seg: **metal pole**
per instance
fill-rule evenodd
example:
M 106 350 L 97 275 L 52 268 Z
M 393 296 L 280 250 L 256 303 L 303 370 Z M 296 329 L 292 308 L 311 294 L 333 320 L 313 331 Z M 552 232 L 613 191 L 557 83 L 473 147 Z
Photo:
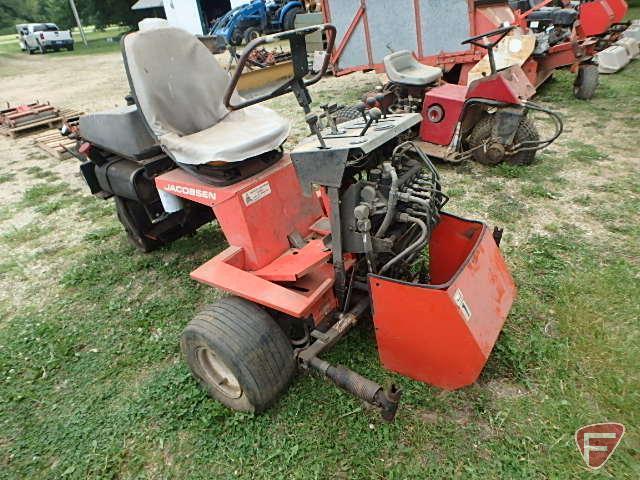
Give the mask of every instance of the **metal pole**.
M 68 0 L 70 1 L 70 5 L 77 23 L 82 39 L 83 42 L 85 46 L 89 46 L 88 45 L 82 24 L 75 4 L 75 0 Z

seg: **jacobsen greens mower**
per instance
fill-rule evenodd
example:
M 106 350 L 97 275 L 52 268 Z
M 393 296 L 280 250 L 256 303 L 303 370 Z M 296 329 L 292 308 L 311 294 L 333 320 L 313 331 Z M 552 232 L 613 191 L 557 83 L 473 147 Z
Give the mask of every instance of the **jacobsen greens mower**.
M 118 142 L 134 145 L 143 130 L 157 142 L 173 167 L 143 169 L 137 190 L 156 188 L 164 212 L 151 224 L 178 214 L 190 219 L 199 206 L 213 212 L 230 246 L 190 274 L 193 279 L 231 295 L 203 308 L 182 332 L 181 348 L 194 376 L 210 395 L 235 410 L 263 412 L 286 388 L 298 369 L 316 369 L 343 389 L 379 408 L 387 421 L 395 417 L 401 393 L 394 385 L 385 388 L 345 367 L 332 365 L 320 357 L 364 317 L 372 315 L 381 362 L 389 370 L 450 390 L 474 383 L 485 365 L 517 293 L 499 249 L 501 231 L 443 212 L 447 200 L 438 173 L 427 156 L 411 141 L 423 117 L 417 113 L 391 114 L 372 107 L 362 118 L 338 124 L 326 108 L 327 129 L 319 126 L 319 115 L 311 113 L 309 86 L 319 81 L 327 69 L 327 61 L 320 72 L 309 79 L 305 35 L 326 30 L 330 52 L 336 28 L 326 25 L 281 33 L 253 40 L 244 51 L 235 75 L 231 79 L 205 48 L 190 34 L 157 22 L 142 22 L 141 30 L 122 39 L 125 63 L 138 115 L 134 118 L 126 112 L 88 116 L 84 124 L 131 122 Z M 255 49 L 282 39 L 290 42 L 293 59 L 288 77 L 251 98 L 236 93 L 244 66 Z M 312 135 L 287 154 L 281 150 L 291 128 L 287 120 L 258 103 L 292 92 L 304 110 Z M 104 154 L 87 130 L 81 131 L 87 161 L 82 169 L 90 185 Z M 108 191 L 108 178 L 95 183 L 93 190 Z

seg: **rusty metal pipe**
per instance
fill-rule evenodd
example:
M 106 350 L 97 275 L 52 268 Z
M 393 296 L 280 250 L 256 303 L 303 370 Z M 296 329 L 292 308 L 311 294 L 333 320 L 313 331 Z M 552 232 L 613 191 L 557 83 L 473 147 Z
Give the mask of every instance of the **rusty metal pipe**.
M 388 390 L 383 389 L 379 384 L 343 366 L 334 366 L 325 361 L 315 357 L 310 360 L 309 365 L 320 372 L 329 379 L 337 386 L 360 399 L 374 406 L 380 408 L 382 417 L 385 421 L 392 422 L 395 418 L 402 392 L 395 385 L 391 385 Z

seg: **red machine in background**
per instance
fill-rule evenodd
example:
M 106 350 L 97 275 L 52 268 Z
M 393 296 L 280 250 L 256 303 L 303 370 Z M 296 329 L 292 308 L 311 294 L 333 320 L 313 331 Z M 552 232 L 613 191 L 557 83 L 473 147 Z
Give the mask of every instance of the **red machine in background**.
M 533 162 L 537 151 L 547 147 L 559 137 L 563 130 L 562 119 L 556 114 L 528 100 L 537 92 L 520 66 L 514 65 L 498 71 L 496 57 L 494 49 L 516 26 L 509 26 L 464 40 L 463 44 L 471 44 L 487 51 L 489 72 L 470 82 L 468 86 L 444 81 L 442 68 L 425 65 L 417 61 L 410 51 L 399 51 L 386 56 L 383 61 L 389 82 L 376 93 L 368 94 L 358 108 L 363 113 L 367 107 L 379 107 L 383 112 L 402 113 L 420 112 L 423 120 L 419 128 L 420 148 L 431 157 L 455 163 L 470 159 L 486 165 L 495 165 L 505 162 L 515 165 L 528 165 Z M 555 127 L 554 134 L 545 139 L 541 138 L 534 118 L 528 114 L 532 111 L 542 112 L 551 119 Z
M 338 29 L 338 41 L 330 59 L 336 76 L 366 70 L 386 71 L 383 60 L 389 52 L 409 50 L 420 63 L 443 68 L 447 82 L 465 85 L 492 72 L 485 51 L 478 43 L 465 49 L 461 42 L 466 38 L 494 31 L 506 25 L 515 25 L 521 28 L 504 41 L 511 42 L 511 37 L 519 37 L 520 45 L 510 52 L 516 41 L 496 48 L 496 61 L 498 70 L 515 65 L 522 67 L 532 84 L 537 87 L 543 83 L 559 68 L 570 68 L 576 75 L 574 93 L 578 98 L 587 99 L 592 97 L 598 85 L 598 71 L 594 61 L 596 54 L 610 42 L 616 40 L 621 21 L 627 9 L 625 0 L 595 0 L 581 3 L 574 8 L 575 2 L 564 2 L 552 7 L 552 0 L 535 1 L 481 0 L 452 0 L 445 2 L 430 0 L 399 0 L 393 3 L 393 15 L 389 15 L 387 2 L 380 0 L 324 0 L 325 19 L 334 23 Z

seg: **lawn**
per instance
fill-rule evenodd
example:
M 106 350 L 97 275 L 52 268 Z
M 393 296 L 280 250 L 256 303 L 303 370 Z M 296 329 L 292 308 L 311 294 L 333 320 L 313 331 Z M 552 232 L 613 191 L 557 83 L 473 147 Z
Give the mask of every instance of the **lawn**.
M 0 302 L 0 479 L 99 478 L 277 479 L 576 478 L 640 479 L 640 337 L 640 157 L 637 150 L 637 131 L 640 120 L 640 59 L 619 74 L 604 78 L 596 99 L 584 103 L 571 97 L 572 76 L 561 71 L 536 100 L 563 112 L 568 132 L 530 168 L 439 165 L 455 212 L 505 226 L 504 253 L 519 285 L 519 296 L 480 381 L 471 387 L 448 393 L 385 371 L 379 365 L 372 326 L 364 324 L 355 330 L 326 357 L 384 383 L 397 382 L 405 391 L 396 423 L 384 424 L 376 413 L 313 374 L 299 376 L 277 405 L 262 416 L 233 413 L 208 398 L 197 386 L 180 357 L 178 342 L 181 331 L 199 307 L 218 298 L 219 293 L 190 281 L 188 273 L 226 247 L 220 230 L 213 225 L 154 254 L 142 255 L 127 245 L 111 205 L 70 186 L 69 179 L 47 170 L 55 161 L 42 159 L 42 167 L 20 170 L 33 183 L 0 212 L 0 221 L 29 214 L 34 217 L 0 233 L 0 272 L 13 294 Z M 577 427 L 603 421 L 624 422 L 628 432 L 610 462 L 597 474 L 588 473 L 572 438 Z M 77 243 L 73 229 L 62 229 L 70 217 L 90 225 Z M 10 188 L 16 177 L 0 167 L 0 187 Z

